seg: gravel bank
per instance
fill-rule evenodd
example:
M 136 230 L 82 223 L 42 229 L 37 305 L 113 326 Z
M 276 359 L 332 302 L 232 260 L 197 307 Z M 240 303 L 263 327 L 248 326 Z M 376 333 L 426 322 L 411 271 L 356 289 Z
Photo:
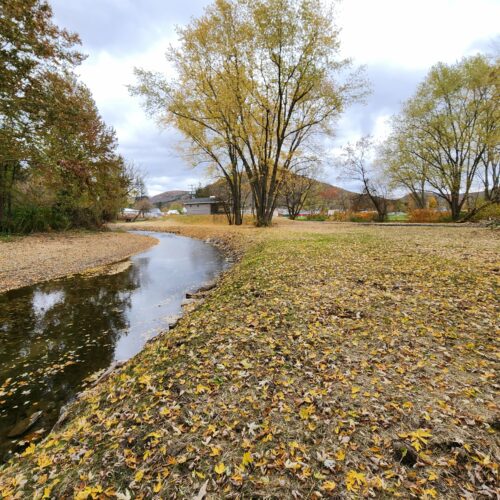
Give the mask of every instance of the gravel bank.
M 119 261 L 139 252 L 143 251 L 156 244 L 157 240 L 151 237 L 121 233 L 72 233 L 38 234 L 0 242 L 0 293 L 13 289 L 85 271 L 85 270 Z

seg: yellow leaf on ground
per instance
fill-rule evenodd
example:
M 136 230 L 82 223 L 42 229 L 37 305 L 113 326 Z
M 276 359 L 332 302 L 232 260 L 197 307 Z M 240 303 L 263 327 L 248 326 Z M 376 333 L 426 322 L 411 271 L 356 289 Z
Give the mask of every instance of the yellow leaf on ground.
M 367 483 L 364 473 L 359 473 L 353 470 L 348 472 L 346 479 L 346 486 L 348 491 L 358 491 L 361 486 L 365 486 Z
M 245 467 L 253 462 L 253 460 L 252 456 L 250 452 L 245 452 L 242 459 L 242 466 Z
M 322 489 L 326 491 L 333 491 L 336 487 L 337 486 L 335 482 L 333 481 L 324 481 L 322 485 Z
M 222 475 L 225 471 L 226 467 L 225 467 L 224 463 L 220 462 L 220 463 L 216 465 L 214 469 L 217 474 Z
M 222 450 L 221 448 L 216 446 L 212 446 L 210 456 L 218 456 L 220 455 Z
M 310 416 L 314 413 L 315 407 L 312 405 L 310 405 L 306 407 L 305 406 L 301 407 L 300 412 L 299 410 L 299 415 L 301 419 L 306 420 L 310 418 Z

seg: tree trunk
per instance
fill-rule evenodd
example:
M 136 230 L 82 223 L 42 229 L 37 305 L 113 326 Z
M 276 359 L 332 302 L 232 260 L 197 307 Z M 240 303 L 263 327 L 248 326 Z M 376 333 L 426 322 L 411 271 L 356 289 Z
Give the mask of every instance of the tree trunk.
M 256 206 L 256 227 L 268 227 L 272 225 L 273 211 L 268 207 Z
M 238 225 L 236 226 L 242 225 L 243 221 L 242 213 L 241 208 L 241 191 L 237 189 L 236 188 L 236 192 L 233 195 L 233 208 L 232 206 L 233 214 L 233 219 L 234 225 Z
M 426 203 L 425 192 L 421 192 L 415 191 L 411 193 L 413 200 L 417 209 L 425 209 L 426 207 Z
M 4 211 L 5 199 L 5 192 L 6 176 L 4 172 L 6 168 L 4 165 L 0 165 L 0 231 L 5 230 Z
M 256 227 L 268 227 L 272 225 L 272 215 L 269 215 L 265 210 L 263 211 L 258 211 L 257 209 L 256 216 Z
M 461 207 L 459 198 L 459 194 L 455 193 L 454 192 L 451 196 L 451 200 L 449 204 L 450 204 L 452 219 L 454 221 L 458 221 L 460 217 L 460 211 Z

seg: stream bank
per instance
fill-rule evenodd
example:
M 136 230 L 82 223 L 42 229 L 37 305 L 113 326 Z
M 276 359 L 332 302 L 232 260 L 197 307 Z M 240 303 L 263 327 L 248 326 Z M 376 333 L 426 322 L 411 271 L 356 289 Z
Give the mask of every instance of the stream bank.
M 214 247 L 197 240 L 169 234 L 154 234 L 156 245 L 130 259 L 103 268 L 88 270 L 81 274 L 26 287 L 0 295 L 0 456 L 21 449 L 30 442 L 39 440 L 57 421 L 61 408 L 92 381 L 94 373 L 107 370 L 112 365 L 129 359 L 141 351 L 147 342 L 176 322 L 183 306 L 187 306 L 185 294 L 208 285 L 227 265 L 223 257 Z M 149 234 L 141 233 L 147 240 L 152 239 Z

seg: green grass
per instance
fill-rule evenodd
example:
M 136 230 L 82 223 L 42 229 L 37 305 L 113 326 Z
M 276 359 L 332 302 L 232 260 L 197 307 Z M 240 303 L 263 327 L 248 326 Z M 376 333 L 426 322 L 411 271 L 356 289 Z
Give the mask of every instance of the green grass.
M 391 222 L 407 222 L 409 219 L 408 214 L 389 214 L 387 218 L 388 221 Z
M 0 243 L 6 243 L 14 241 L 14 239 L 17 237 L 10 234 L 0 233 Z

